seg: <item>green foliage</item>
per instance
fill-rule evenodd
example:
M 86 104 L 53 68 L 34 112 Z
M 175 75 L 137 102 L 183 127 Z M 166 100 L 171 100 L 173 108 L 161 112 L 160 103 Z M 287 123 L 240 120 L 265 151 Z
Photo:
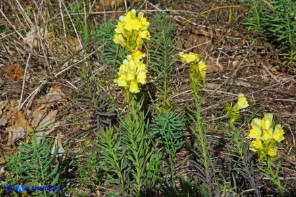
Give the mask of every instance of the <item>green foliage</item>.
M 249 183 L 250 187 L 254 190 L 254 196 L 260 196 L 260 193 L 258 185 L 258 177 L 255 175 L 254 166 L 251 160 L 251 156 L 248 153 L 248 146 L 243 138 L 241 129 L 232 127 L 228 129 L 225 128 L 225 133 L 227 137 L 227 141 L 225 143 L 228 150 L 225 155 L 225 159 L 229 164 L 226 171 L 227 175 L 226 175 L 230 185 L 229 186 L 230 188 L 231 186 L 234 188 L 232 190 L 236 189 L 236 185 L 232 185 L 231 183 L 235 184 L 237 179 L 241 181 L 244 180 Z
M 270 40 L 274 40 L 279 43 L 283 51 L 283 57 L 287 64 L 291 65 L 296 63 L 296 25 L 296 2 L 292 0 L 271 0 L 267 1 L 257 0 L 244 0 L 246 7 L 247 16 L 244 23 L 247 26 L 248 30 L 265 34 Z
M 124 175 L 124 156 L 123 151 L 121 147 L 122 144 L 121 139 L 118 133 L 117 134 L 111 126 L 110 128 L 105 131 L 100 131 L 99 134 L 99 143 L 98 147 L 100 148 L 101 152 L 99 156 L 99 168 L 104 171 L 107 177 L 107 183 L 117 184 L 120 185 L 121 190 L 120 193 L 125 194 L 125 182 L 128 177 Z
M 183 114 L 175 112 L 163 112 L 158 116 L 154 118 L 153 125 L 153 133 L 152 133 L 155 143 L 155 147 L 160 149 L 161 151 L 162 149 L 163 155 L 168 157 L 170 169 L 171 179 L 171 183 L 174 183 L 174 164 L 176 160 L 176 154 L 178 150 L 182 147 L 184 143 L 183 138 L 183 131 L 185 119 L 183 118 Z
M 13 184 L 15 185 L 21 183 L 24 185 L 31 186 L 41 185 L 44 186 L 49 185 L 54 186 L 58 184 L 60 180 L 60 176 L 63 171 L 63 166 L 62 168 L 57 160 L 57 148 L 52 154 L 53 144 L 53 140 L 49 142 L 46 141 L 45 135 L 43 135 L 42 139 L 38 140 L 36 134 L 33 133 L 32 138 L 32 143 L 27 143 L 23 142 L 20 146 L 18 153 L 14 156 L 9 158 L 6 166 L 11 175 L 9 179 L 9 184 Z M 46 195 L 45 191 L 42 195 Z
M 97 182 L 96 181 L 96 172 L 97 158 L 97 154 L 92 145 L 91 145 L 89 151 L 83 151 L 87 153 L 86 161 L 82 162 L 79 159 L 78 166 L 78 176 L 79 174 L 78 181 L 79 183 L 81 188 L 85 188 L 93 183 Z
M 209 141 L 207 137 L 207 131 L 205 127 L 203 118 L 201 112 L 201 103 L 202 103 L 200 95 L 197 94 L 197 92 L 193 92 L 194 99 L 196 110 L 189 113 L 188 114 L 192 122 L 190 125 L 190 129 L 194 135 L 196 139 L 195 147 L 197 150 L 196 154 L 197 158 L 197 169 L 199 169 L 199 172 L 203 178 L 201 181 L 202 181 L 204 186 L 203 187 L 205 191 L 209 193 L 209 196 L 212 196 L 212 188 L 211 188 L 215 181 L 215 173 L 213 170 L 213 165 L 211 157 L 211 147 Z
M 159 13 L 155 14 L 151 20 L 150 25 L 151 39 L 148 43 L 150 48 L 149 47 L 150 60 L 149 62 L 151 66 L 150 67 L 156 77 L 157 89 L 160 93 L 162 102 L 162 106 L 164 110 L 168 110 L 171 106 L 169 99 L 169 94 L 172 90 L 172 85 L 169 80 L 172 78 L 174 70 L 174 64 L 176 61 L 173 55 L 177 47 L 178 37 L 173 35 L 173 28 L 171 20 L 166 13 Z M 166 28 L 159 28 L 164 27 Z
M 148 186 L 152 181 L 157 181 L 158 176 L 150 177 L 155 179 L 153 180 L 148 177 L 144 175 L 146 171 L 148 172 L 152 170 L 154 171 L 161 166 L 158 166 L 160 162 L 151 160 L 150 158 L 153 154 L 157 154 L 154 148 L 151 148 L 151 141 L 148 134 L 146 132 L 145 127 L 147 128 L 144 121 L 144 114 L 137 106 L 137 109 L 131 111 L 127 116 L 124 121 L 121 122 L 123 137 L 123 142 L 125 145 L 125 156 L 126 160 L 133 168 L 129 169 L 133 178 L 133 184 L 135 187 L 133 193 L 139 197 L 142 188 Z M 147 161 L 149 161 L 149 165 L 147 167 Z M 156 166 L 152 165 L 155 161 Z M 157 157 L 156 155 L 153 156 Z
M 237 104 L 233 107 L 227 102 L 226 107 L 227 116 L 229 117 L 228 124 L 226 128 L 222 128 L 225 134 L 226 138 L 226 142 L 225 143 L 228 150 L 225 155 L 225 158 L 229 165 L 228 169 L 232 169 L 227 171 L 227 179 L 229 182 L 225 181 L 226 185 L 224 186 L 223 190 L 225 190 L 225 186 L 228 186 L 227 190 L 234 190 L 237 188 L 235 184 L 237 180 L 244 178 L 245 181 L 249 183 L 250 187 L 254 190 L 254 196 L 260 196 L 259 185 L 258 177 L 255 174 L 254 170 L 254 166 L 251 160 L 251 157 L 248 152 L 248 145 L 245 141 L 241 128 L 236 128 L 234 124 L 240 116 L 237 108 Z M 246 122 L 242 123 L 241 127 L 251 120 L 260 109 L 260 107 L 255 113 L 250 116 Z M 234 185 L 230 184 L 233 183 Z M 243 175 L 243 177 L 240 176 Z
M 106 131 L 99 131 L 99 147 L 101 151 L 99 158 L 99 167 L 104 171 L 104 175 L 106 175 L 107 183 L 112 183 L 120 186 L 119 194 L 124 195 L 140 196 L 142 192 L 144 192 L 147 187 L 150 187 L 154 180 L 157 182 L 160 178 L 159 174 L 161 170 L 161 154 L 159 153 L 152 147 L 150 138 L 146 131 L 148 130 L 148 123 L 145 123 L 144 113 L 140 111 L 141 105 L 135 107 L 133 102 L 132 108 L 124 120 L 121 120 L 121 127 L 117 129 L 117 132 L 110 128 Z
M 232 127 L 233 126 L 235 122 L 239 119 L 240 115 L 239 112 L 238 105 L 234 105 L 233 107 L 228 103 L 227 102 L 225 107 L 227 112 L 226 116 L 227 115 L 229 118 L 229 123 Z
M 191 182 L 188 178 L 187 181 L 184 177 L 180 176 L 179 179 L 180 185 L 180 189 L 175 185 L 168 185 L 166 182 L 163 187 L 165 197 L 189 197 L 204 196 L 208 196 L 203 194 L 202 193 L 203 190 L 202 189 L 200 193 L 199 190 L 198 183 L 198 179 L 196 176 L 193 182 Z
M 104 65 L 111 66 L 119 67 L 122 62 L 125 58 L 127 54 L 127 51 L 123 48 L 115 44 L 113 40 L 114 36 L 115 25 L 113 21 L 109 20 L 105 23 L 101 24 L 97 31 L 97 36 L 96 38 L 101 46 L 103 46 L 102 51 L 101 49 L 98 53 L 100 60 Z
M 277 186 L 277 189 L 280 196 L 282 196 L 284 195 L 285 187 L 280 179 L 279 173 L 281 168 L 281 160 L 280 162 L 279 158 L 276 158 L 266 157 L 268 158 L 264 158 L 266 165 L 267 166 L 263 166 L 263 167 L 258 164 L 257 166 L 260 172 L 265 176 L 274 184 Z M 276 169 L 274 170 L 272 166 L 274 164 L 276 165 Z

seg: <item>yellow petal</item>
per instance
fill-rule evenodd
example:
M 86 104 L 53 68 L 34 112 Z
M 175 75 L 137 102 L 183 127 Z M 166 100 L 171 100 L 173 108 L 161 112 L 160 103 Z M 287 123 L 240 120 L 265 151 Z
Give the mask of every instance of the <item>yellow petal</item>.
M 138 73 L 137 78 L 138 83 L 143 84 L 147 83 L 146 82 L 146 72 L 144 71 L 142 71 Z
M 137 70 L 138 72 L 145 71 L 146 73 L 146 65 L 142 63 L 141 62 L 138 66 Z
M 254 152 L 261 152 L 261 151 L 263 147 L 263 145 L 261 141 L 262 140 L 256 139 L 252 141 L 249 149 Z
M 238 100 L 237 105 L 238 103 L 238 109 L 243 109 L 249 106 L 248 103 L 247 99 L 244 97 L 244 94 L 240 93 L 238 95 Z
M 132 57 L 133 59 L 138 61 L 142 59 L 144 56 L 145 58 L 145 54 L 138 50 L 137 50 L 132 53 Z
M 121 46 L 125 47 L 126 43 L 125 39 L 124 38 L 121 34 L 115 34 L 114 37 L 113 41 L 117 44 L 121 45 Z
M 206 72 L 207 68 L 205 63 L 202 61 L 201 60 L 198 64 L 198 66 L 199 72 L 203 81 L 207 80 L 206 79 Z
M 269 130 L 271 128 L 272 124 L 273 114 L 269 113 L 267 113 L 267 115 L 266 113 L 261 121 L 261 125 L 262 129 L 267 130 Z
M 130 72 L 127 72 L 123 75 L 121 76 L 127 81 L 131 81 L 135 79 L 135 77 L 134 73 Z
M 275 129 L 273 135 L 273 139 L 278 142 L 280 142 L 284 140 L 285 139 L 284 136 L 284 131 L 281 126 L 282 125 L 278 124 L 275 126 Z
M 266 140 L 264 141 L 271 140 L 273 137 L 273 129 L 271 128 L 268 130 L 264 130 L 262 136 L 262 140 Z
M 251 123 L 252 128 L 255 127 L 261 129 L 261 120 L 258 118 L 254 118 Z
M 134 13 L 131 11 L 127 13 L 124 17 L 124 28 L 128 31 L 132 31 L 133 29 L 133 25 L 132 21 L 134 17 L 135 19 L 135 13 Z
M 119 79 L 114 80 L 118 85 L 118 86 L 122 87 L 126 87 L 127 85 L 127 83 L 124 78 L 120 76 L 120 77 L 117 78 Z
M 120 64 L 119 71 L 119 75 L 123 74 L 123 73 L 128 71 L 127 65 L 126 64 L 122 64 L 121 66 Z
M 277 154 L 277 149 L 273 146 L 269 146 L 267 152 L 268 155 L 272 157 L 276 156 Z
M 179 55 L 181 59 L 182 62 L 184 63 L 188 63 L 195 62 L 201 60 L 199 59 L 201 58 L 196 55 L 192 53 L 186 54 L 184 52 L 180 52 Z
M 253 127 L 250 131 L 249 135 L 246 137 L 248 138 L 261 139 L 261 135 L 262 133 L 261 129 L 257 127 Z
M 139 33 L 139 37 L 144 38 L 142 39 L 150 40 L 150 35 L 149 31 L 145 30 L 146 31 L 143 31 Z
M 115 32 L 119 34 L 120 32 L 120 34 L 124 34 L 124 31 L 125 33 L 123 26 L 124 28 L 124 23 L 120 21 L 119 21 L 117 25 L 117 29 L 116 27 Z
M 136 48 L 135 49 L 139 50 L 143 50 L 142 49 L 144 43 L 144 40 L 139 37 L 138 38 L 136 41 Z
M 146 18 L 142 18 L 141 20 L 140 18 L 142 25 L 141 30 L 147 30 L 150 24 L 149 21 L 148 23 Z
M 138 93 L 140 91 L 138 85 L 138 83 L 134 81 L 131 81 L 130 86 L 129 92 L 130 91 L 132 93 Z

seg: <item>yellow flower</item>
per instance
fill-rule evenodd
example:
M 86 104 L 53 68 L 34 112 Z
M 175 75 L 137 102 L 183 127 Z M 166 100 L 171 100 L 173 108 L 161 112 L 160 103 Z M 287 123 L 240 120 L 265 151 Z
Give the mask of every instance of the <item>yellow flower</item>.
M 282 125 L 278 124 L 275 126 L 275 129 L 273 133 L 273 139 L 278 142 L 280 142 L 284 140 L 285 139 L 283 135 L 284 135 L 284 131 L 281 126 Z
M 145 57 L 145 54 L 138 50 L 134 51 L 132 54 L 132 58 L 137 60 L 138 61 L 144 57 Z
M 139 33 L 139 37 L 143 39 L 150 40 L 150 32 L 147 30 L 145 30 Z
M 249 149 L 254 152 L 259 152 L 257 153 L 261 152 L 262 148 L 263 150 L 263 145 L 260 139 L 256 139 L 252 141 Z
M 263 130 L 262 139 L 263 140 L 268 141 L 266 140 L 271 140 L 273 137 L 273 128 L 268 129 L 270 130 Z
M 238 109 L 243 109 L 249 106 L 248 103 L 247 99 L 244 97 L 244 94 L 240 93 L 238 95 L 238 100 L 237 105 L 238 103 Z
M 147 74 L 146 65 L 142 63 L 138 65 L 137 71 L 136 75 L 137 73 L 137 79 L 138 83 L 143 84 L 147 83 L 146 82 L 146 72 Z
M 123 17 L 121 19 L 124 23 L 124 29 L 128 30 L 126 31 L 138 30 L 140 29 L 142 25 L 141 21 L 137 18 L 136 13 L 136 12 L 134 9 L 129 12 Z
M 206 72 L 207 68 L 204 62 L 202 60 L 201 62 L 201 57 L 196 55 L 192 53 L 188 53 L 180 52 L 179 54 L 180 58 L 183 63 L 188 63 L 190 66 L 190 85 L 194 91 L 198 92 L 198 90 L 200 87 L 201 86 L 205 87 L 206 77 Z M 202 80 L 203 84 L 200 83 Z
M 126 81 L 123 77 L 119 76 L 121 77 L 117 77 L 119 78 L 114 81 L 118 84 L 118 86 L 123 87 L 127 86 L 127 82 Z
M 144 16 L 144 14 L 145 13 L 141 12 L 138 14 L 138 18 L 141 22 L 141 26 L 142 30 L 148 29 L 149 25 L 149 21 L 148 23 L 147 20 Z
M 122 35 L 120 34 L 115 34 L 114 37 L 114 41 L 115 43 L 120 45 L 124 47 L 125 45 L 126 47 L 126 41 Z
M 120 33 L 123 34 L 124 32 L 124 23 L 121 21 L 119 21 L 117 25 L 117 28 L 115 30 L 116 33 Z
M 139 84 L 135 81 L 132 81 L 130 84 L 129 92 L 130 91 L 132 93 L 138 93 L 140 91 L 138 85 Z
M 199 61 L 198 66 L 199 72 L 202 79 L 205 85 L 206 75 L 206 71 L 207 69 L 205 63 L 203 61 Z
M 255 118 L 253 119 L 251 124 L 252 128 L 250 131 L 249 135 L 246 137 L 248 138 L 261 139 L 262 131 L 260 126 L 261 120 L 257 118 Z
M 195 63 L 199 61 L 200 61 L 201 57 L 196 55 L 192 53 L 186 54 L 184 52 L 180 52 L 179 55 L 181 59 L 182 62 L 185 63 L 190 63 L 195 62 Z
M 277 154 L 277 149 L 273 146 L 269 146 L 267 152 L 268 155 L 272 157 L 276 156 Z
M 146 82 L 146 72 L 142 71 L 138 73 L 137 78 L 137 82 L 141 84 L 145 84 Z
M 266 113 L 261 121 L 261 123 L 262 129 L 267 130 L 269 130 L 271 128 L 272 124 L 273 114 L 269 113 L 267 113 L 267 115 Z

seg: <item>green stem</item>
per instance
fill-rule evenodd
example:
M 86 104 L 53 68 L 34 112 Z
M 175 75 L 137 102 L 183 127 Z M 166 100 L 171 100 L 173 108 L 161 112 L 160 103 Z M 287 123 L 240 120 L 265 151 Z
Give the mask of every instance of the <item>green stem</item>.
M 200 145 L 202 149 L 203 164 L 204 166 L 206 178 L 207 184 L 210 185 L 211 181 L 210 182 L 209 164 L 210 164 L 208 154 L 208 148 L 206 134 L 203 129 L 203 125 L 201 117 L 201 105 L 199 96 L 195 90 L 194 93 L 196 108 L 196 120 L 198 133 L 195 133 L 199 141 Z
M 168 88 L 167 77 L 169 70 L 168 72 L 167 57 L 168 57 L 167 50 L 164 50 L 164 55 L 163 53 L 164 59 L 164 66 L 163 64 L 164 68 L 163 70 L 164 80 L 164 104 L 165 112 L 168 108 L 169 103 L 168 100 L 168 90 L 167 92 Z M 165 35 L 164 31 L 162 31 L 163 40 L 166 41 L 166 36 Z M 165 44 L 164 48 L 166 49 L 168 48 L 167 43 L 168 42 L 165 42 Z
M 280 182 L 279 176 L 277 170 L 275 173 L 272 167 L 272 160 L 268 155 L 267 157 L 267 169 L 272 182 L 277 186 L 281 197 L 282 196 L 283 196 L 284 191 L 284 187 L 281 184 L 281 180 Z

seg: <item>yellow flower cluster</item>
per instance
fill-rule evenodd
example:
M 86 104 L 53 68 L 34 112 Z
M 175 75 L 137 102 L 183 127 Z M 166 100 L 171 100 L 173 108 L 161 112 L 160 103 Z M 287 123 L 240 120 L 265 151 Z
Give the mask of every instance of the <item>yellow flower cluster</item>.
M 136 14 L 136 11 L 133 9 L 124 16 L 120 16 L 117 26 L 115 30 L 114 41 L 117 45 L 118 44 L 127 49 L 127 51 L 131 52 L 135 50 L 141 50 L 145 40 L 150 40 L 150 34 L 148 30 L 149 24 L 149 23 L 142 12 L 138 13 L 138 17 Z
M 132 93 L 137 93 L 140 91 L 138 83 L 139 84 L 145 84 L 146 82 L 146 75 L 147 71 L 146 69 L 146 65 L 143 63 L 142 58 L 146 55 L 139 51 L 134 51 L 132 54 L 127 56 L 127 59 L 124 60 L 122 65 L 120 66 L 118 74 L 120 76 L 114 81 L 119 85 L 117 86 L 123 87 L 127 90 Z
M 124 15 L 120 17 L 115 31 L 114 42 L 120 45 L 125 48 L 132 55 L 128 55 L 119 68 L 118 77 L 115 81 L 120 87 L 124 87 L 126 91 L 126 96 L 128 101 L 130 98 L 130 93 L 136 93 L 140 92 L 139 84 L 146 84 L 146 75 L 147 71 L 146 66 L 141 59 L 146 56 L 141 51 L 145 40 L 150 40 L 150 34 L 148 30 L 149 24 L 141 11 L 138 15 L 134 9 Z
M 181 52 L 179 54 L 180 58 L 183 63 L 188 63 L 190 66 L 190 75 L 191 85 L 194 90 L 197 90 L 198 88 L 199 81 L 202 81 L 203 83 L 204 88 L 205 86 L 206 76 L 206 72 L 207 68 L 205 64 L 201 59 L 201 56 L 198 56 L 192 53 L 188 53 L 188 54 Z
M 278 143 L 284 140 L 284 130 L 283 130 L 281 125 L 279 124 L 273 126 L 273 114 L 269 113 L 264 115 L 263 119 L 254 118 L 252 121 L 251 125 L 252 127 L 249 134 L 246 138 L 252 138 L 253 140 L 250 146 L 250 150 L 254 152 L 257 152 L 259 156 L 259 160 L 266 156 L 270 156 L 273 157 L 277 155 L 277 151 L 276 147 L 277 143 Z

